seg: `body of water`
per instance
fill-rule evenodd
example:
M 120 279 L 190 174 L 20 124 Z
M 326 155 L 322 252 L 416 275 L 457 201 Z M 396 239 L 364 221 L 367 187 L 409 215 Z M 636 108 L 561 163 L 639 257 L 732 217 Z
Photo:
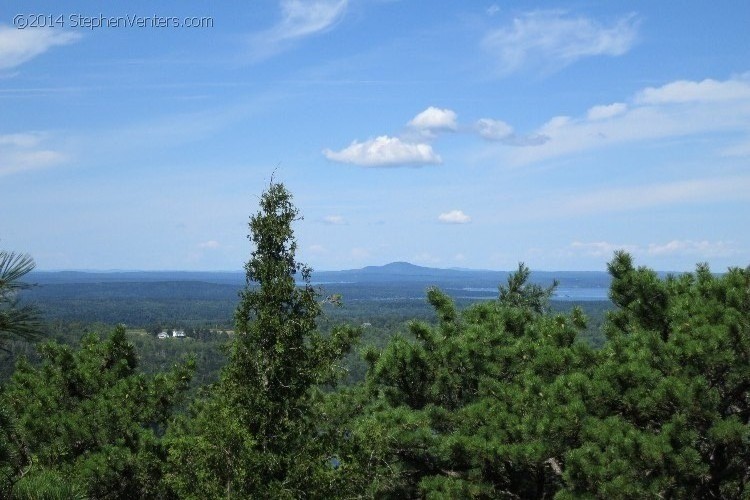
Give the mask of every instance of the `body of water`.
M 552 300 L 565 301 L 604 301 L 609 300 L 608 294 L 610 289 L 602 287 L 567 287 L 559 286 L 553 295 Z M 484 288 L 466 287 L 461 289 L 464 291 L 490 295 L 495 295 L 499 292 L 497 288 Z

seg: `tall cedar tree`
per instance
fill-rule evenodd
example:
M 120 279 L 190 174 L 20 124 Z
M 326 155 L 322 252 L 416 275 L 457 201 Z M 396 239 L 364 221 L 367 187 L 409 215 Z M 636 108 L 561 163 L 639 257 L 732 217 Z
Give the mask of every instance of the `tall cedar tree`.
M 175 433 L 172 461 L 178 469 L 186 460 L 192 464 L 189 470 L 177 469 L 171 480 L 174 489 L 182 497 L 274 497 L 331 496 L 329 489 L 337 474 L 330 462 L 333 445 L 322 431 L 316 402 L 321 396 L 318 386 L 336 381 L 338 364 L 358 335 L 357 331 L 346 327 L 334 329 L 332 334 L 324 337 L 316 331 L 316 321 L 322 311 L 318 292 L 310 285 L 311 269 L 295 261 L 296 245 L 292 224 L 300 218 L 289 193 L 282 184 L 272 183 L 260 199 L 260 211 L 250 219 L 250 240 L 255 247 L 246 266 L 246 287 L 240 294 L 240 302 L 235 313 L 236 333 L 228 363 L 210 397 L 195 406 L 192 420 Z

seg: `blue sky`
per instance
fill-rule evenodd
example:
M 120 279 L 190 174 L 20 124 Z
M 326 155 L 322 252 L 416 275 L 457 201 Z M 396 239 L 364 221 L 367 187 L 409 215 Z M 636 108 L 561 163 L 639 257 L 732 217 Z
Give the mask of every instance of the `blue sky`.
M 272 174 L 287 185 L 304 217 L 296 226 L 301 259 L 318 269 L 344 269 L 403 260 L 426 266 L 511 269 L 521 260 L 539 270 L 603 270 L 615 249 L 628 249 L 639 263 L 663 270 L 689 270 L 703 260 L 717 270 L 750 264 L 750 4 L 747 0 L 716 2 L 449 2 L 365 0 L 275 1 L 4 1 L 0 15 L 0 248 L 29 252 L 41 269 L 239 270 L 248 257 L 247 222 Z M 207 17 L 208 27 L 173 26 Z M 53 27 L 17 27 L 34 23 Z

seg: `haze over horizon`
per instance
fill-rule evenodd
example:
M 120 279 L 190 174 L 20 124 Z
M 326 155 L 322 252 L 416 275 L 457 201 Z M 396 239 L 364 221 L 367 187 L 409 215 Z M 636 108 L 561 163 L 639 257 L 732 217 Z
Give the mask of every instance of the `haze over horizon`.
M 691 271 L 697 262 L 708 262 L 714 272 L 750 265 L 750 74 L 750 2 L 734 0 L 715 5 L 694 1 L 672 4 L 637 1 L 626 4 L 559 1 L 533 7 L 522 1 L 440 4 L 423 1 L 343 0 L 265 0 L 246 5 L 186 0 L 177 3 L 139 0 L 119 3 L 82 0 L 74 5 L 47 0 L 8 0 L 0 12 L 0 247 L 31 254 L 41 270 L 132 270 L 239 271 L 249 256 L 247 221 L 272 176 L 289 188 L 304 220 L 295 224 L 300 260 L 319 270 L 339 270 L 404 261 L 427 267 L 511 270 L 522 260 L 533 270 L 604 271 L 616 248 L 632 252 L 636 263 L 665 271 Z M 22 23 L 41 16 L 55 26 L 20 29 Z M 187 19 L 204 19 L 205 27 L 175 27 Z
M 425 270 L 454 271 L 472 273 L 510 273 L 517 270 L 517 265 L 512 268 L 502 269 L 458 267 L 445 267 L 426 265 L 420 265 L 402 261 L 395 261 L 382 264 L 365 265 L 361 267 L 333 269 L 323 269 L 313 268 L 313 282 L 317 273 L 336 273 L 355 272 L 363 270 L 390 271 L 396 273 L 391 267 L 395 265 L 403 265 Z M 244 276 L 245 270 L 240 266 L 234 269 L 132 269 L 119 268 L 103 269 L 81 268 L 66 268 L 54 269 L 36 268 L 31 273 L 82 273 L 100 274 L 113 273 L 197 273 L 236 274 Z M 575 270 L 557 269 L 540 269 L 530 268 L 532 273 L 543 273 L 547 274 L 556 272 L 565 273 L 607 273 L 606 267 L 602 269 Z M 660 273 L 683 272 L 667 269 L 654 269 Z M 722 273 L 726 270 L 712 269 L 714 273 Z

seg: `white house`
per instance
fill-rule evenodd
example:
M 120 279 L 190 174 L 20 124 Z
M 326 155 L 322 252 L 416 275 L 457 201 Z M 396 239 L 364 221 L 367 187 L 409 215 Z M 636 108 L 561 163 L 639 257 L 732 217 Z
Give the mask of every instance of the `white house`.
M 172 337 L 175 338 L 184 338 L 185 336 L 185 334 L 183 330 L 173 330 L 172 333 Z
M 169 338 L 169 334 L 165 331 L 161 331 L 163 332 L 158 333 L 157 337 L 160 339 L 164 339 Z

